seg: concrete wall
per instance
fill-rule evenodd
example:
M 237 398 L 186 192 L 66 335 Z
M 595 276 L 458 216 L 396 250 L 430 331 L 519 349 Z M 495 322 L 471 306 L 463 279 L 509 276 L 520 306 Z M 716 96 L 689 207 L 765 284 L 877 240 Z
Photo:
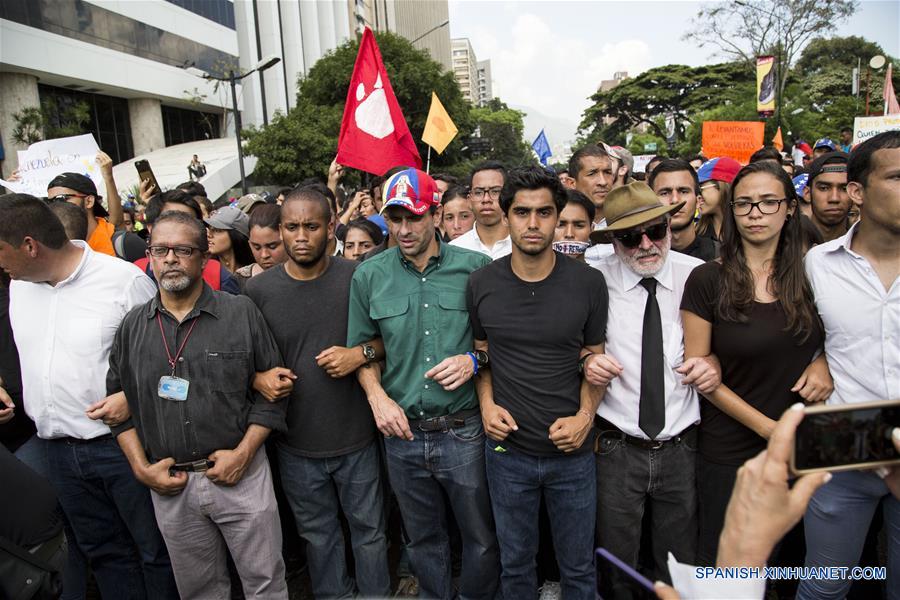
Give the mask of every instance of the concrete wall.
M 132 137 L 133 149 L 135 155 L 145 154 L 165 147 L 163 121 L 160 100 L 153 98 L 137 98 L 128 100 L 129 117 Z
M 2 174 L 5 179 L 17 166 L 17 151 L 27 149 L 27 145 L 20 145 L 13 141 L 12 132 L 16 125 L 14 115 L 26 107 L 40 107 L 38 91 L 38 80 L 35 76 L 22 73 L 0 72 L 0 138 L 3 144 L 5 158 L 2 163 Z

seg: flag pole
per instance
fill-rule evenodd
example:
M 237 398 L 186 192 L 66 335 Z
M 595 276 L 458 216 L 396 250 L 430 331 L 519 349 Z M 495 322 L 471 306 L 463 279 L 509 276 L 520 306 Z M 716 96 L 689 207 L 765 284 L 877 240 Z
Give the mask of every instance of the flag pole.
M 429 144 L 427 154 L 426 173 L 430 175 L 430 162 L 431 152 L 432 148 Z

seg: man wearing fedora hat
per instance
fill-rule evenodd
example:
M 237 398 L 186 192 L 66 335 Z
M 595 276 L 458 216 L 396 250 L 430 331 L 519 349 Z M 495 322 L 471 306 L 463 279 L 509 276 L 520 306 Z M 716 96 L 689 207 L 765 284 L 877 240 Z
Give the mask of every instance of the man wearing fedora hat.
M 696 426 L 700 418 L 697 391 L 714 390 L 721 378 L 716 361 L 710 357 L 683 360 L 683 335 L 679 309 L 684 285 L 691 271 L 703 261 L 671 250 L 671 218 L 685 203 L 664 204 L 644 182 L 635 182 L 610 191 L 605 203 L 606 226 L 591 233 L 591 242 L 612 244 L 614 252 L 596 264 L 605 277 L 608 287 L 610 312 L 605 353 L 592 355 L 585 359 L 585 376 L 590 383 L 609 386 L 597 412 L 597 532 L 602 545 L 630 565 L 635 567 L 640 547 L 642 518 L 647 501 L 652 507 L 654 577 L 668 580 L 665 564 L 668 551 L 679 560 L 694 560 L 697 534 L 697 505 L 695 481 L 697 437 Z M 619 584 L 612 571 L 601 576 L 604 597 L 615 597 Z

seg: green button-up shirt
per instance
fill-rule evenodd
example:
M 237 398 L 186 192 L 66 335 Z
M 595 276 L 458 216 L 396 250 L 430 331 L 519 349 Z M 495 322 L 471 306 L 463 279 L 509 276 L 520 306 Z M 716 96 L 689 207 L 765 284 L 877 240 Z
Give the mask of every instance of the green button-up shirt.
M 348 348 L 378 337 L 383 339 L 386 357 L 386 367 L 382 375 L 382 385 L 388 395 L 402 407 L 409 418 L 420 419 L 441 416 L 478 406 L 472 380 L 453 391 L 447 391 L 434 381 L 424 377 L 424 373 L 447 357 L 473 351 L 473 337 L 465 300 L 465 289 L 469 274 L 491 262 L 488 256 L 440 242 L 439 256 L 431 258 L 424 272 L 420 272 L 394 247 L 366 260 L 356 269 L 351 283 L 348 325 Z

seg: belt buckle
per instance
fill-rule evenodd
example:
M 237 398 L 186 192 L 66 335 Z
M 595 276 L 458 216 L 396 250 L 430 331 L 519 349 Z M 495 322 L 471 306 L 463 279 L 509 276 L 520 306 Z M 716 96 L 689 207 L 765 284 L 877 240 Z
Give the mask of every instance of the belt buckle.
M 428 433 L 439 431 L 443 429 L 443 425 L 441 421 L 444 417 L 432 417 L 434 418 L 424 419 L 419 422 L 417 426 L 417 430 Z
M 650 449 L 653 450 L 657 450 L 661 448 L 662 448 L 666 441 L 667 440 L 651 440 L 649 441 L 650 445 Z
M 201 459 L 194 461 L 190 462 L 189 464 L 193 472 L 205 472 L 210 468 L 208 459 Z

